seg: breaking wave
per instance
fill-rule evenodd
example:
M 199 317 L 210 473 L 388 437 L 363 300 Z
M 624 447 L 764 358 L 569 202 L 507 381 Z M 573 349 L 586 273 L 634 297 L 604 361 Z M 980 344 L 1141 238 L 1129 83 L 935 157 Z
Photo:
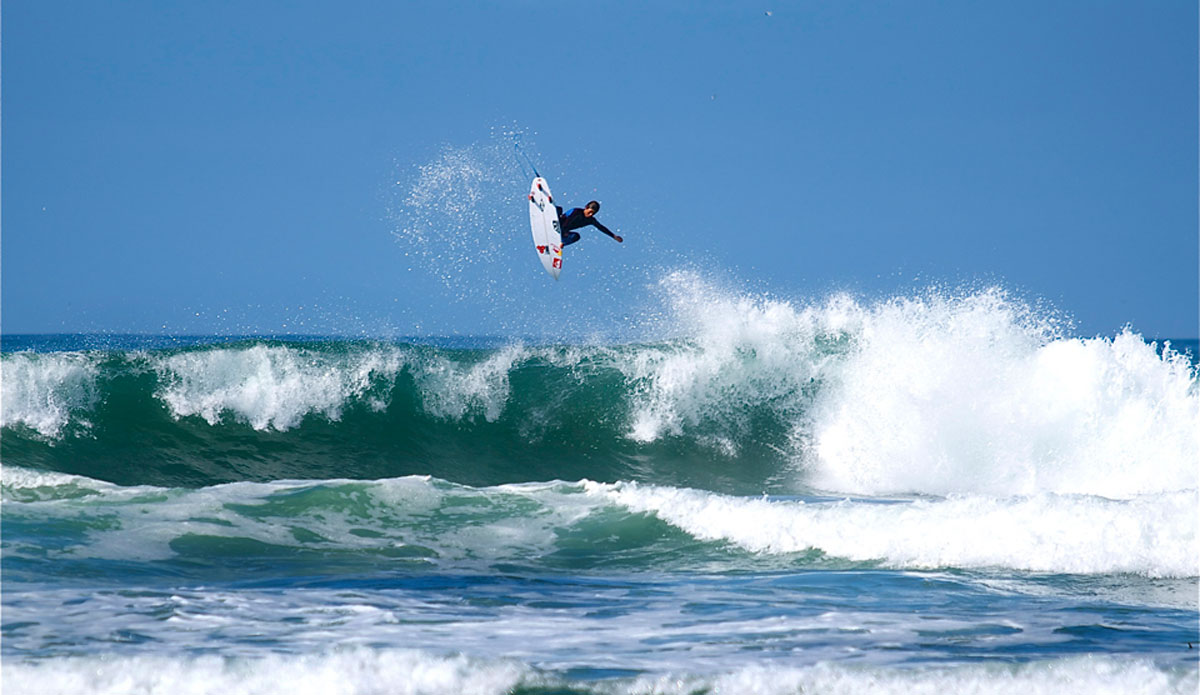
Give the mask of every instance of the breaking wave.
M 1195 366 L 1186 355 L 1125 330 L 1111 338 L 1063 338 L 1058 327 L 996 289 L 956 296 L 937 292 L 869 304 L 843 295 L 810 305 L 721 291 L 682 272 L 664 282 L 667 310 L 654 327 L 662 338 L 643 343 L 551 346 L 520 343 L 478 347 L 355 341 L 248 341 L 165 349 L 7 352 L 3 356 L 3 457 L 6 462 L 129 484 L 206 485 L 244 480 L 378 478 L 423 474 L 472 485 L 559 479 L 630 480 L 735 493 L 828 491 L 862 495 L 928 494 L 1036 495 L 1042 493 L 1094 495 L 1117 499 L 1196 489 L 1200 408 Z

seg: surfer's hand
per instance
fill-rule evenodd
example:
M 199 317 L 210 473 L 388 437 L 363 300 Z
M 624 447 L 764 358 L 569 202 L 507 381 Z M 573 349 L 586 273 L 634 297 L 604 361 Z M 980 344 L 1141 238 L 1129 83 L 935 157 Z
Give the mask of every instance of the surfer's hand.
M 618 235 L 614 235 L 614 237 L 613 237 L 617 242 L 621 243 L 623 242 L 623 238 L 622 237 Z

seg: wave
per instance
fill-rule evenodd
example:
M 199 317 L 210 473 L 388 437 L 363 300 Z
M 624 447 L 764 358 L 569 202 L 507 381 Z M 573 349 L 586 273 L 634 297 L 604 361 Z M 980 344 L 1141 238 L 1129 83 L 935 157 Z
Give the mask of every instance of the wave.
M 172 693 L 186 685 L 191 692 L 235 694 L 298 690 L 347 695 L 384 692 L 427 694 L 452 693 L 529 695 L 555 693 L 631 693 L 673 695 L 702 692 L 733 692 L 760 695 L 791 693 L 919 693 L 964 692 L 1001 695 L 1137 693 L 1147 695 L 1195 693 L 1198 681 L 1195 669 L 1163 668 L 1148 660 L 1097 656 L 1008 664 L 976 664 L 907 668 L 826 664 L 806 667 L 755 665 L 724 673 L 676 673 L 594 681 L 571 680 L 514 660 L 482 659 L 412 650 L 354 648 L 317 655 L 275 655 L 259 658 L 137 656 L 73 657 L 3 664 L 3 681 L 15 693 L 88 695 L 113 692 Z
M 733 496 L 692 489 L 590 481 L 529 483 L 476 488 L 425 477 L 364 481 L 342 480 L 235 483 L 199 489 L 120 486 L 79 477 L 3 467 L 7 558 L 10 578 L 32 570 L 35 576 L 69 575 L 93 560 L 159 563 L 167 575 L 200 570 L 216 577 L 262 563 L 278 570 L 290 564 L 302 569 L 315 560 L 344 572 L 390 567 L 485 572 L 518 565 L 577 572 L 600 568 L 706 570 L 764 568 L 1008 569 L 1029 572 L 1186 578 L 1200 576 L 1199 518 L 1194 493 L 1170 493 L 1125 500 L 1045 494 L 1033 497 L 994 498 L 978 496 L 902 499 L 805 497 L 766 498 Z
M 638 443 L 624 428 L 636 403 L 627 400 L 629 384 L 620 368 L 634 348 L 529 347 L 516 344 L 498 349 L 443 349 L 411 344 L 351 343 L 292 344 L 254 341 L 247 344 L 149 352 L 23 353 L 5 354 L 4 462 L 132 484 L 205 485 L 245 480 L 375 478 L 425 473 L 474 485 L 562 478 L 645 478 L 714 480 L 729 478 L 727 454 L 714 461 L 708 443 L 680 437 Z M 752 444 L 740 452 L 743 462 L 767 461 Z M 15 375 L 32 374 L 38 378 L 8 378 L 9 367 Z
M 9 463 L 132 484 L 197 486 L 245 480 L 375 478 L 422 474 L 473 485 L 556 479 L 631 480 L 736 493 L 833 491 L 859 495 L 928 494 L 1035 495 L 1041 493 L 1096 495 L 1114 498 L 1196 489 L 1200 408 L 1196 368 L 1186 355 L 1125 330 L 1111 338 L 1062 338 L 1059 325 L 995 289 L 957 295 L 940 291 L 868 304 L 842 295 L 811 305 L 720 290 L 696 276 L 678 272 L 663 283 L 667 309 L 647 324 L 664 338 L 645 343 L 551 346 L 514 343 L 497 347 L 453 348 L 390 342 L 246 340 L 241 343 L 157 349 L 4 353 L 2 458 Z
M 748 499 L 693 490 L 624 484 L 604 486 L 592 484 L 589 489 L 633 511 L 654 515 L 698 539 L 726 541 L 753 552 L 776 554 L 812 551 L 849 561 L 877 562 L 886 567 L 921 569 L 952 568 L 1008 568 L 1026 571 L 1083 574 L 1124 573 L 1158 577 L 1190 577 L 1200 575 L 1200 546 L 1196 537 L 1200 521 L 1194 492 L 1181 492 L 1120 501 L 1094 497 L 1050 495 L 1010 498 L 971 496 L 941 499 L 812 501 Z

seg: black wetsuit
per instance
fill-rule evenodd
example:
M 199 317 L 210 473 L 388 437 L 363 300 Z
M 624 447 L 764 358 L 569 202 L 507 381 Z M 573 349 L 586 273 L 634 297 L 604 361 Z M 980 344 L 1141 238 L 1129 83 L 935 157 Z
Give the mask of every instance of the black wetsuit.
M 590 225 L 595 227 L 608 236 L 615 238 L 615 234 L 599 222 L 594 215 L 590 217 L 585 216 L 583 208 L 573 208 L 564 215 L 563 208 L 556 206 L 559 217 L 563 246 L 569 245 L 577 241 L 581 238 L 579 233 L 574 230 Z

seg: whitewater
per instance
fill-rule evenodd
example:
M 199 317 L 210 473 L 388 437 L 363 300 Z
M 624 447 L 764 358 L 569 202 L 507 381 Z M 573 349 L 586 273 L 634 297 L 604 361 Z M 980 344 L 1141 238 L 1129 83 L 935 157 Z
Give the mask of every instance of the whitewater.
M 1200 400 L 1194 342 L 1155 343 L 1128 328 L 1107 337 L 1074 337 L 1065 323 L 997 289 L 923 291 L 875 301 L 841 294 L 807 302 L 734 290 L 681 270 L 660 285 L 663 309 L 639 340 L 429 339 L 355 340 L 331 337 L 3 336 L 0 381 L 0 513 L 3 523 L 3 684 L 9 692 L 636 693 L 1068 692 L 1194 693 L 1200 685 L 1197 581 L 1200 576 Z

